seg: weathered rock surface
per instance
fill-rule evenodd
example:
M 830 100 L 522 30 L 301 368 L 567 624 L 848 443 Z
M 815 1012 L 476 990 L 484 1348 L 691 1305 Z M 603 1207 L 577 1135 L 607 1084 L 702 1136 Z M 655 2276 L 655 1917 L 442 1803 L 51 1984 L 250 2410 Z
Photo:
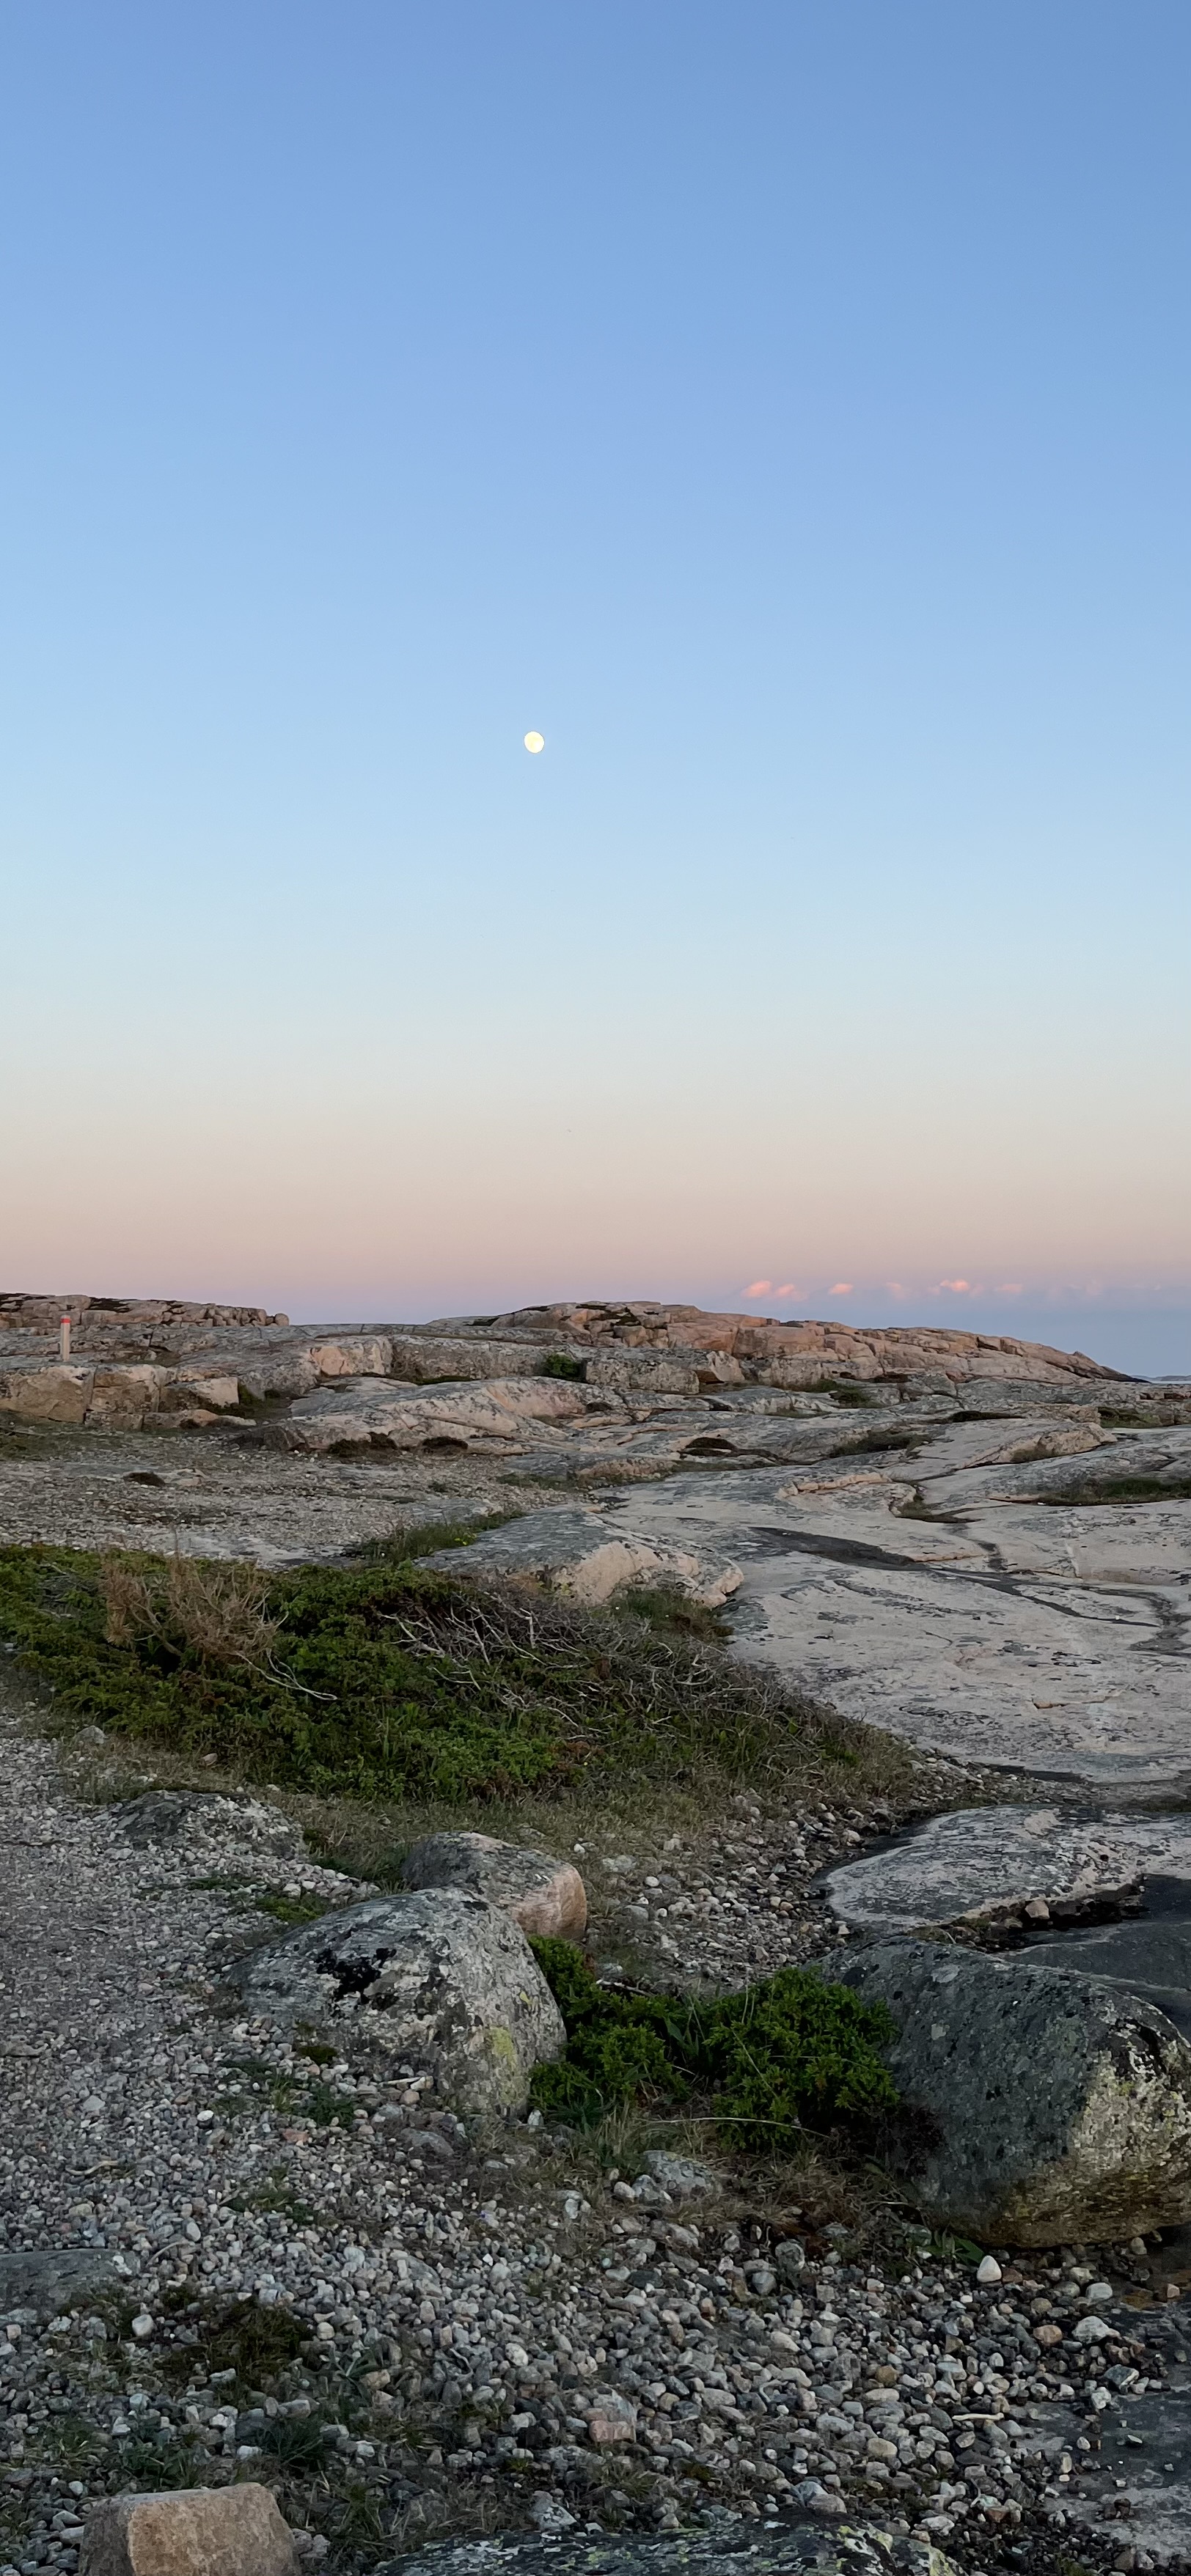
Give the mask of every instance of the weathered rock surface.
M 460 1449 L 497 1443 L 510 1451 L 524 1442 L 526 1425 L 564 1424 L 584 1414 L 586 1400 L 583 1389 L 565 1380 L 528 1377 L 421 1388 L 376 1377 L 348 1380 L 300 1399 L 275 1427 L 274 1437 L 287 1448 L 314 1453 L 374 1447 L 398 1450 L 433 1445 Z
M 990 1426 L 905 1419 L 882 1410 L 853 1430 L 849 1455 L 838 1427 L 816 1421 L 776 1423 L 792 1463 L 783 1475 L 767 1469 L 661 1477 L 615 1496 L 606 1510 L 625 1538 L 729 1554 L 744 1574 L 732 1608 L 737 1651 L 765 1657 L 852 1718 L 878 1725 L 938 1754 L 1114 1786 L 1191 1788 L 1191 1588 L 1191 1503 L 1176 1492 L 1191 1476 L 1191 1426 L 1136 1432 L 1074 1456 L 973 1463 L 990 1441 Z M 1113 1492 L 1125 1475 L 1142 1487 L 1137 1503 Z M 1013 1426 L 1012 1447 L 1035 1429 L 1035 1414 Z M 854 1444 L 863 1437 L 900 1444 L 866 1454 Z M 1150 1483 L 1166 1483 L 1172 1499 L 1145 1500 Z
M 897 1941 L 858 1951 L 836 1973 L 867 2001 L 886 2004 L 898 2031 L 884 2054 L 904 2102 L 930 2115 L 938 2141 L 921 2148 L 905 2185 L 924 2215 L 996 2243 L 1029 2246 L 1105 2241 L 1181 2223 L 1191 2216 L 1191 2049 L 1163 2014 L 1136 1998 L 1073 1973 L 911 1941 Z
M 291 2533 L 269 2488 L 247 2481 L 230 2487 L 127 2494 L 95 2503 L 88 2513 L 80 2561 L 81 2576 L 296 2576 L 298 2561 Z
M 561 2017 L 519 1926 L 473 1891 L 438 1887 L 369 1899 L 301 1929 L 240 1963 L 234 1979 L 253 2010 L 290 2025 L 299 2020 L 334 2028 L 338 2037 L 428 2070 L 442 2099 L 460 2109 L 482 2114 L 524 2104 L 534 2066 L 560 2056 L 566 2040 Z
M 547 2539 L 512 2533 L 491 2539 L 436 2544 L 401 2563 L 410 2576 L 499 2576 L 599 2576 L 803 2576 L 803 2570 L 818 2576 L 950 2576 L 951 2561 L 929 2540 L 899 2536 L 875 2521 L 851 2521 L 827 2491 L 818 2485 L 817 2511 L 834 2509 L 839 2517 L 828 2526 L 821 2520 L 764 2528 L 738 2526 L 717 2534 L 695 2530 L 652 2538 L 602 2533 Z
M 474 1891 L 511 1918 L 528 1937 L 580 1939 L 587 1924 L 587 1900 L 583 1880 L 574 1863 L 475 1832 L 442 1832 L 421 1839 L 406 1853 L 400 1871 L 407 1888 L 458 1887 Z
M 113 2256 L 100 2248 L 28 2249 L 0 2253 L 0 2320 L 25 2313 L 39 2319 L 49 2318 L 94 2299 L 118 2278 Z
M 592 1606 L 606 1601 L 626 1585 L 673 1586 L 704 1606 L 717 1607 L 741 1585 L 740 1568 L 706 1552 L 654 1545 L 621 1534 L 615 1523 L 593 1510 L 559 1510 L 524 1515 L 503 1528 L 482 1533 L 465 1548 L 439 1552 L 425 1561 L 449 1571 L 543 1585 Z
M 553 1355 L 572 1360 L 578 1368 L 586 1365 L 586 1353 L 565 1344 L 545 1344 L 531 1337 L 513 1338 L 455 1336 L 397 1329 L 391 1336 L 391 1371 L 396 1378 L 422 1384 L 541 1374 L 546 1358 Z
M 837 1375 L 863 1381 L 887 1375 L 907 1379 L 936 1374 L 955 1384 L 969 1381 L 1120 1377 L 1088 1357 L 1013 1338 L 929 1328 L 859 1328 L 835 1322 L 784 1322 L 751 1314 L 707 1312 L 693 1307 L 647 1301 L 587 1301 L 523 1309 L 496 1317 L 444 1319 L 428 1329 L 478 1332 L 531 1331 L 565 1336 L 579 1343 L 665 1350 L 675 1346 L 723 1353 L 771 1367 L 790 1363 L 807 1371 L 797 1384 Z
M 1053 1808 L 988 1807 L 955 1811 L 932 1819 L 904 1843 L 833 1870 L 826 1880 L 829 1902 L 839 1919 L 857 1928 L 905 1928 L 970 1919 L 1027 1921 L 1025 1908 L 1042 1909 L 1033 1920 L 1075 1921 L 1095 1907 L 1139 1897 L 1146 1878 L 1154 1873 L 1191 1882 L 1191 1816 L 1077 1818 Z

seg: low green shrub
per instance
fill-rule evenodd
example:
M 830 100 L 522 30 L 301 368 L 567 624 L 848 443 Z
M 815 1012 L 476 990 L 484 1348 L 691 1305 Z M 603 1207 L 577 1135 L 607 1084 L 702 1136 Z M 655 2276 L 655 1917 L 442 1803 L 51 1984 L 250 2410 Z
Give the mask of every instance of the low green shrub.
M 601 1774 L 624 1784 L 785 1785 L 817 1763 L 888 1762 L 888 1743 L 810 1704 L 778 1677 L 731 1662 L 720 1647 L 611 1612 L 594 1612 L 402 1561 L 261 1575 L 256 1568 L 33 1547 L 0 1548 L 0 1636 L 15 1643 L 23 1666 L 51 1688 L 59 1720 L 95 1723 L 114 1735 L 154 1739 L 196 1761 L 211 1753 L 245 1777 L 324 1795 L 444 1802 L 556 1794 Z
M 830 2128 L 842 2115 L 870 2121 L 896 2107 L 896 2090 L 878 2054 L 879 2043 L 893 2036 L 894 2025 L 882 2007 L 867 2006 L 847 1988 L 829 1983 L 811 1971 L 788 1968 L 744 1991 L 707 2003 L 602 1988 L 580 1953 L 562 1940 L 540 1940 L 531 1944 L 561 2011 L 567 2034 L 566 2055 L 558 2064 L 536 2070 L 532 2098 L 542 2111 L 584 2127 L 631 2103 L 682 2103 L 698 2091 L 726 2142 L 755 2151 L 789 2151 L 802 2130 Z
M 585 1363 L 582 1359 L 564 1352 L 551 1352 L 540 1362 L 537 1373 L 545 1377 L 579 1382 L 584 1379 Z

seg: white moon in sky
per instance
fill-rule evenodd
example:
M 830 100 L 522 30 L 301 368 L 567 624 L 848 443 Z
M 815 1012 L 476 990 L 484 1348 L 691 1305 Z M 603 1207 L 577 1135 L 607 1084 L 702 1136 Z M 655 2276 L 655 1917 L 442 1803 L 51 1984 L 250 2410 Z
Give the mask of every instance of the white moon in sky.
M 531 730 L 524 736 L 524 747 L 532 754 L 539 754 L 544 748 L 544 736 L 536 730 Z

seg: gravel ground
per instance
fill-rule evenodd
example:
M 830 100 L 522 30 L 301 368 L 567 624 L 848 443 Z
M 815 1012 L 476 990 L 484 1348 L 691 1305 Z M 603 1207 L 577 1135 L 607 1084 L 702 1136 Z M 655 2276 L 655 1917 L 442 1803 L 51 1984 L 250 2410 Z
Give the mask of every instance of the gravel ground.
M 24 1427 L 0 1422 L 0 1527 L 6 1544 L 40 1543 L 85 1548 L 114 1547 L 253 1560 L 270 1567 L 334 1556 L 404 1526 L 558 1505 L 556 1489 L 527 1479 L 493 1458 L 373 1454 L 365 1460 L 303 1459 L 264 1445 L 243 1424 L 196 1431 L 127 1433 Z
M 437 2530 L 670 2528 L 698 2515 L 868 2512 L 941 2540 L 965 2567 L 1170 2563 L 1162 2516 L 1183 2520 L 1168 2409 L 1188 2373 L 1178 2302 L 1154 2305 L 1143 2248 L 1121 2253 L 1105 2294 L 1102 2257 L 1033 2258 L 986 2285 L 887 2212 L 859 2237 L 741 2183 L 651 2175 L 626 2145 L 621 2174 L 522 2120 L 483 2140 L 423 2102 L 413 2073 L 377 2084 L 237 2018 L 219 1972 L 235 1951 L 304 1909 L 357 1892 L 304 1857 L 279 1810 L 214 1810 L 208 1832 L 136 1842 L 119 1810 L 75 1804 L 10 1689 L 0 1786 L 7 1897 L 0 1928 L 5 2117 L 0 2159 L 0 2482 L 0 2571 L 75 2566 L 86 2496 L 120 2488 L 265 2475 L 277 2484 L 309 2558 L 355 2571 Z M 737 1873 L 759 1872 L 742 1948 L 779 1940 L 789 1899 L 745 1853 L 765 1835 L 748 1813 L 703 1912 L 722 1923 Z

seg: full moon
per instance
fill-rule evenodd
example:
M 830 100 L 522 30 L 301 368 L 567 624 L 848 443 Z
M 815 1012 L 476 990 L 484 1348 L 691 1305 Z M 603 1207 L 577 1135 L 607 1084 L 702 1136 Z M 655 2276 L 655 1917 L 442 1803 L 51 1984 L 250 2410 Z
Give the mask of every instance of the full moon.
M 531 730 L 524 736 L 524 747 L 532 754 L 539 754 L 544 748 L 544 738 L 541 733 L 535 730 Z

